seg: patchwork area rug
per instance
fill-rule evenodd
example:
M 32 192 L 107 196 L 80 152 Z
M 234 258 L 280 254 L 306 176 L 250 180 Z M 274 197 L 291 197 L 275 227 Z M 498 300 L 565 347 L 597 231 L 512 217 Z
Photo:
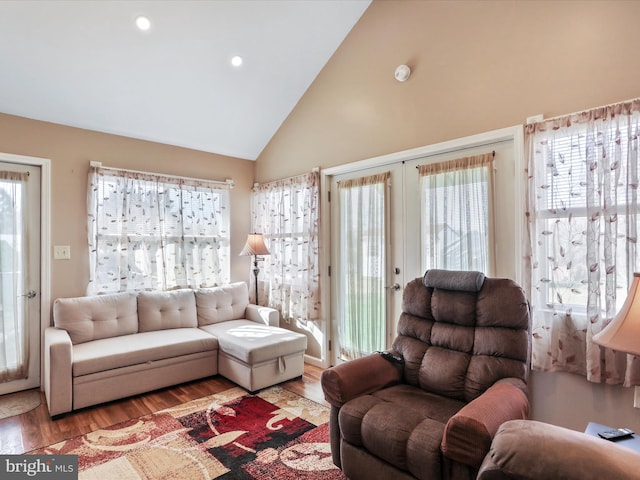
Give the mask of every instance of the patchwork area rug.
M 236 388 L 90 433 L 32 452 L 36 454 L 78 454 L 79 479 L 112 480 L 198 479 L 309 480 L 345 480 L 343 474 L 332 462 L 329 441 L 328 419 L 330 409 L 278 387 L 274 387 L 250 396 L 244 389 Z

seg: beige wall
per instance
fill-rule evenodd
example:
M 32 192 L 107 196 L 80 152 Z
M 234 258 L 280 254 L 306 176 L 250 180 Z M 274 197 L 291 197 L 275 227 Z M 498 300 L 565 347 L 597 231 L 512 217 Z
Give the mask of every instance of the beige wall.
M 51 159 L 51 245 L 71 245 L 71 260 L 51 260 L 51 298 L 85 295 L 88 278 L 88 252 L 86 210 L 86 190 L 89 161 L 99 161 L 105 166 L 224 181 L 227 177 L 233 179 L 236 185 L 231 191 L 231 281 L 248 281 L 250 257 L 236 257 L 243 246 L 250 228 L 250 192 L 253 182 L 255 162 L 205 153 L 187 149 L 53 124 L 4 114 L 0 114 L 0 152 Z
M 316 166 L 328 167 L 523 123 L 528 116 L 540 113 L 554 116 L 640 96 L 640 57 L 637 53 L 637 20 L 640 16 L 640 2 L 626 1 L 453 1 L 374 1 L 257 160 L 256 179 L 262 182 L 305 172 Z M 393 76 L 395 67 L 403 63 L 410 64 L 413 74 L 406 83 L 398 83 Z
M 640 96 L 640 57 L 637 53 L 637 20 L 640 16 L 640 1 L 451 1 L 375 0 L 256 161 L 256 180 L 263 182 L 305 172 L 316 166 L 325 168 L 525 123 L 526 117 L 540 113 L 551 117 Z M 533 418 L 583 430 L 589 420 L 614 426 L 628 425 L 640 432 L 640 411 L 632 408 L 633 389 L 591 384 L 580 376 L 558 373 L 532 374 Z M 407 83 L 398 83 L 392 76 L 397 65 L 407 62 L 414 72 Z M 508 197 L 498 202 L 512 202 Z

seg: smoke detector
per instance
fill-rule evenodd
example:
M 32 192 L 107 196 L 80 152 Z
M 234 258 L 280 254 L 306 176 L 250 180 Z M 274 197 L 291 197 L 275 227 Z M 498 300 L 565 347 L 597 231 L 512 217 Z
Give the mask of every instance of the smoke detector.
M 400 82 L 404 82 L 409 79 L 411 72 L 410 67 L 406 65 L 403 64 L 398 66 L 395 71 L 395 76 L 396 80 Z

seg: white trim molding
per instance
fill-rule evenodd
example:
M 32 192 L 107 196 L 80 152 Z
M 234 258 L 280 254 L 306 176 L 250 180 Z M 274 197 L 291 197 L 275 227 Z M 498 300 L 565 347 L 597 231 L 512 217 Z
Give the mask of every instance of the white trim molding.
M 516 142 L 518 135 L 523 139 L 523 128 L 520 124 L 516 126 L 510 127 L 439 143 L 384 155 L 324 169 L 320 172 L 324 176 L 331 176 L 379 166 L 393 164 L 414 159 L 467 149 L 499 142 L 512 140 Z
M 34 166 L 40 168 L 41 178 L 41 194 L 40 209 L 41 213 L 40 230 L 41 243 L 40 248 L 40 316 L 41 338 L 41 353 L 43 350 L 43 345 L 44 329 L 49 326 L 51 314 L 50 310 L 51 306 L 51 193 L 51 160 L 44 158 L 34 157 L 4 153 L 0 153 L 0 161 L 11 163 Z M 43 385 L 43 363 L 44 355 L 40 355 L 40 378 L 41 388 Z

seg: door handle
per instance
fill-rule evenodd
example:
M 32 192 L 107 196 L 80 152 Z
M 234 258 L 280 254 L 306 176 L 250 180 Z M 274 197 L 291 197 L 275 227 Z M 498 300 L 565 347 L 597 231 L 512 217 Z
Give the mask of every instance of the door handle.
M 394 283 L 393 285 L 385 287 L 387 289 L 395 290 L 396 291 L 401 289 L 401 287 L 399 283 Z
M 26 293 L 20 296 L 27 297 L 27 299 L 31 299 L 35 297 L 36 297 L 37 293 L 33 290 L 31 290 Z

